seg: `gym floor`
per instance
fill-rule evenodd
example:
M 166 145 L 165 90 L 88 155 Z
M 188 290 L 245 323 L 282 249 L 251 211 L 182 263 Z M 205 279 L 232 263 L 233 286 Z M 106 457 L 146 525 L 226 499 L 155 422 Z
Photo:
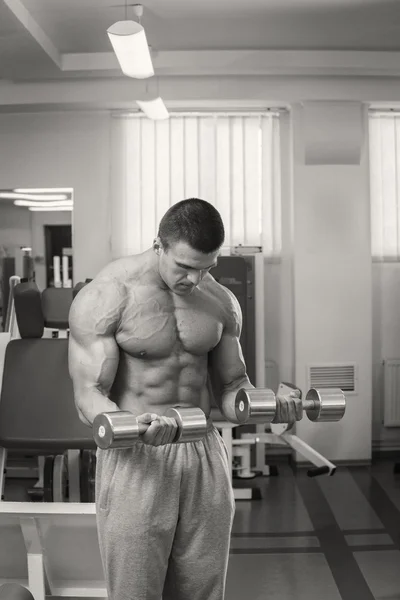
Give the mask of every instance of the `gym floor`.
M 307 478 L 305 468 L 294 472 L 288 464 L 279 465 L 279 476 L 253 479 L 250 483 L 261 488 L 262 500 L 238 501 L 233 531 L 227 585 L 226 600 L 309 600 L 313 598 L 327 600 L 400 600 L 400 476 L 393 473 L 393 461 L 377 461 L 371 467 L 339 468 L 334 477 Z M 6 489 L 6 500 L 23 500 L 25 483 L 10 479 Z

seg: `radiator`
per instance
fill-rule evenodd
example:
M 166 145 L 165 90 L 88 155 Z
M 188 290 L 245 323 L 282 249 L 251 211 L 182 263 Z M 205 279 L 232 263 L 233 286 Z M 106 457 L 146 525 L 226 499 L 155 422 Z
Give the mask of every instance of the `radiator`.
M 400 359 L 384 360 L 384 427 L 400 427 Z

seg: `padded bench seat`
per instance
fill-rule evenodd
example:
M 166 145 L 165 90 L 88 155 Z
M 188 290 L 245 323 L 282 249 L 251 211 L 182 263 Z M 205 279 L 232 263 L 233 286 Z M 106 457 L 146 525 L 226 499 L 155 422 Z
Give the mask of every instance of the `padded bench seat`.
M 68 369 L 68 339 L 18 339 L 8 342 L 6 349 L 0 403 L 0 447 L 8 449 L 26 449 L 39 452 L 62 453 L 69 449 L 96 449 L 91 430 L 80 421 L 74 402 L 72 381 Z

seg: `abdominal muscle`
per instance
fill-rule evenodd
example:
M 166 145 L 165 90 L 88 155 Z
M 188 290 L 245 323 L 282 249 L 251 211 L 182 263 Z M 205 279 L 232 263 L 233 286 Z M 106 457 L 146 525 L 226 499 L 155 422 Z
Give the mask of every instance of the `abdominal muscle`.
M 170 408 L 176 407 L 187 408 L 200 407 L 208 418 L 211 408 L 211 401 L 207 383 L 207 356 L 195 356 L 184 352 L 175 354 L 166 358 L 158 358 L 154 360 L 135 358 L 121 351 L 118 371 L 110 395 L 110 399 L 117 404 L 120 410 L 126 410 L 137 416 L 147 412 L 162 415 Z

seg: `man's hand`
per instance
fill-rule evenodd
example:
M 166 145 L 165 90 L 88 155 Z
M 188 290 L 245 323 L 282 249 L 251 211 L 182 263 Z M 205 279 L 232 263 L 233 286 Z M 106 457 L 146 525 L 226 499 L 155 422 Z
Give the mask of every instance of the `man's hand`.
M 291 425 L 303 418 L 303 409 L 300 390 L 293 390 L 289 393 L 284 395 L 276 395 L 276 413 L 272 423 L 287 423 Z
M 165 445 L 173 442 L 177 434 L 178 426 L 175 419 L 161 416 L 153 413 L 145 413 L 138 416 L 136 421 L 139 423 L 150 424 L 147 430 L 144 434 L 141 434 L 139 439 L 146 444 L 156 446 Z

